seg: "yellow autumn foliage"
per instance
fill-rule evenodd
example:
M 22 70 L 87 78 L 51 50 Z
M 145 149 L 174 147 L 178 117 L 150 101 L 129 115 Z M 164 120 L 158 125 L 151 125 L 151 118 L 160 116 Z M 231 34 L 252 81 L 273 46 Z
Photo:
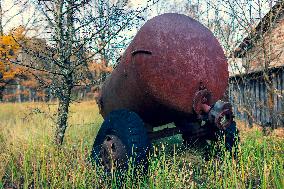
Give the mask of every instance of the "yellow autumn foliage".
M 109 66 L 106 65 L 106 60 L 101 60 L 101 62 L 94 62 L 96 61 L 90 62 L 88 68 L 89 66 L 90 71 L 95 72 L 97 77 L 101 77 L 101 74 L 104 73 L 111 73 L 113 71 L 113 67 Z
M 19 69 L 16 67 L 12 65 L 11 60 L 15 59 L 17 56 L 20 49 L 20 47 L 19 42 L 23 40 L 24 39 L 25 29 L 25 28 L 21 26 L 17 28 L 12 30 L 6 35 L 0 36 L 0 74 L 4 80 L 13 78 Z

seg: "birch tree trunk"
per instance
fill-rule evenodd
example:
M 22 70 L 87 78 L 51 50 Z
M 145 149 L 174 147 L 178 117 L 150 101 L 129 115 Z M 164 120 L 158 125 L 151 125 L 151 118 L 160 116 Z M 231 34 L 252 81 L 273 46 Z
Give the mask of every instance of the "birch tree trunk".
M 63 87 L 62 96 L 63 97 L 59 98 L 58 112 L 57 125 L 55 136 L 55 143 L 58 145 L 62 145 L 65 133 L 67 127 L 67 123 L 69 110 L 70 101 L 71 93 L 71 87 L 65 84 Z
M 71 0 L 66 4 L 67 12 L 66 20 L 67 28 L 63 30 L 64 19 L 63 8 L 65 4 L 64 0 L 59 0 L 57 6 L 57 23 L 56 21 L 57 29 L 57 45 L 59 52 L 59 57 L 62 77 L 62 81 L 57 84 L 60 88 L 61 91 L 59 97 L 58 113 L 57 122 L 57 127 L 55 135 L 55 143 L 58 145 L 62 145 L 65 134 L 66 129 L 68 125 L 68 119 L 69 107 L 71 99 L 71 93 L 73 86 L 74 88 L 73 81 L 73 76 L 72 67 L 73 61 L 72 63 L 71 58 L 73 47 L 73 43 L 75 34 L 74 33 L 74 19 L 73 21 L 74 13 L 74 8 L 73 8 L 75 1 Z

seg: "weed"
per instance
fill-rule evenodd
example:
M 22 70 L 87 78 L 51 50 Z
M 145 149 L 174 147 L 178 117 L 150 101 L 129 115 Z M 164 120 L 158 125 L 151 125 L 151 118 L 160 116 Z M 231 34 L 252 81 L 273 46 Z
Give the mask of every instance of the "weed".
M 284 142 L 283 137 L 278 137 L 272 133 L 266 136 L 258 129 L 241 129 L 241 140 L 237 160 L 224 151 L 223 159 L 215 158 L 205 161 L 202 157 L 200 152 L 184 148 L 180 136 L 160 140 L 154 143 L 154 147 L 149 158 L 148 172 L 144 173 L 143 168 L 134 169 L 131 165 L 125 174 L 120 174 L 114 171 L 110 174 L 105 173 L 101 167 L 92 164 L 88 161 L 94 139 L 103 119 L 98 113 L 97 105 L 93 102 L 85 102 L 78 104 L 72 104 L 68 127 L 63 147 L 59 149 L 53 145 L 54 124 L 48 115 L 53 115 L 57 105 L 48 106 L 38 103 L 10 104 L 0 104 L 0 111 L 0 189 L 5 188 L 123 188 L 247 188 L 284 188 Z M 38 108 L 44 113 L 27 113 L 32 108 Z M 30 119 L 23 119 L 28 114 Z

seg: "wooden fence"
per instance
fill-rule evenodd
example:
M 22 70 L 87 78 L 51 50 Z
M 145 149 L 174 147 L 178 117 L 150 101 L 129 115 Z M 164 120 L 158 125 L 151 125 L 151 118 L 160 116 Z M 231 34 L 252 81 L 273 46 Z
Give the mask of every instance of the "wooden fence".
M 255 123 L 259 124 L 263 126 L 272 126 L 283 127 L 284 123 L 284 67 L 280 67 L 276 68 L 272 68 L 268 70 L 264 71 L 255 72 L 241 75 L 231 76 L 229 80 L 229 98 L 233 105 L 233 109 L 235 116 L 241 119 L 246 121 L 250 124 Z

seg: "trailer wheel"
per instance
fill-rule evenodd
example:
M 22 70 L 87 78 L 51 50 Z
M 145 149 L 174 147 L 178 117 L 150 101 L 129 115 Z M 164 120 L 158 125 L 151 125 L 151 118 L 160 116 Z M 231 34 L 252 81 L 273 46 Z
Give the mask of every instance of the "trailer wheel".
M 180 129 L 182 136 L 184 145 L 191 148 L 194 147 L 201 148 L 201 149 L 205 148 L 207 144 L 206 140 L 211 139 L 215 136 L 214 134 L 215 130 L 213 133 L 209 131 L 207 127 L 208 126 L 201 126 L 199 122 L 193 122 L 189 120 L 185 119 L 183 119 L 176 122 L 175 123 L 176 126 Z
M 92 156 L 96 163 L 103 166 L 106 171 L 110 171 L 114 169 L 126 169 L 131 161 L 133 165 L 144 164 L 147 162 L 147 156 L 150 145 L 146 129 L 142 120 L 136 113 L 126 110 L 117 110 L 110 113 L 105 119 L 96 137 L 93 145 Z
M 185 120 L 181 121 L 176 123 L 176 124 L 180 129 L 182 133 L 182 137 L 186 146 L 193 147 L 197 147 L 205 151 L 204 152 L 205 159 L 209 159 L 212 155 L 216 155 L 220 156 L 222 155 L 222 151 L 221 146 L 218 145 L 218 142 L 223 139 L 226 150 L 235 154 L 231 154 L 236 157 L 237 153 L 237 147 L 239 139 L 239 133 L 234 120 L 231 124 L 226 130 L 220 130 L 216 127 L 213 126 L 209 124 L 202 126 L 198 123 L 186 122 L 188 121 Z
M 220 140 L 224 141 L 224 145 L 226 150 L 233 153 L 232 155 L 235 157 L 237 156 L 238 148 L 237 150 L 239 139 L 240 141 L 239 135 L 239 131 L 236 126 L 236 122 L 234 120 L 229 127 L 225 130 L 218 130 L 215 135 L 216 135 L 216 139 L 217 141 Z M 219 148 L 218 149 L 218 145 L 217 145 L 217 149 L 215 153 L 217 153 L 217 155 L 221 155 L 223 154 L 223 150 Z

